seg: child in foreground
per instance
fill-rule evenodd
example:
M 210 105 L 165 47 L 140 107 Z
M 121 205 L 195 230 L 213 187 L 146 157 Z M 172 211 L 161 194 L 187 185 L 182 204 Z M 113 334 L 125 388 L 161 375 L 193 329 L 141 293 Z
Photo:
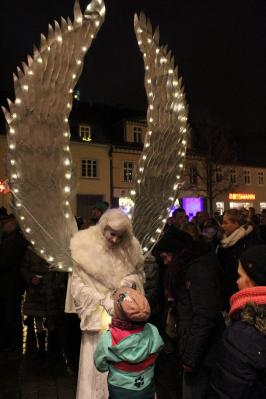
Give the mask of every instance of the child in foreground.
M 147 299 L 141 294 L 135 290 L 127 287 L 124 287 L 117 290 L 114 295 L 114 316 L 108 330 L 101 337 L 97 345 L 94 355 L 94 360 L 95 366 L 100 372 L 104 372 L 108 371 L 108 386 L 110 399 L 153 399 L 155 394 L 154 373 L 154 367 L 157 354 L 163 348 L 163 342 L 156 327 L 150 324 L 144 322 L 150 317 L 150 308 Z

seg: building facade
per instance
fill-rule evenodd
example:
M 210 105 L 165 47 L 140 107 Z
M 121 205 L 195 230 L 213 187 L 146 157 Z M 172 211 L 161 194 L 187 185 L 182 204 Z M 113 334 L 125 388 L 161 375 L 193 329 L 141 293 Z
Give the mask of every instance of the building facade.
M 121 206 L 126 212 L 132 204 L 129 198 L 129 191 L 132 187 L 133 178 L 142 150 L 147 128 L 147 124 L 142 113 L 111 109 L 107 107 L 98 107 L 84 105 L 74 107 L 70 118 L 71 140 L 70 147 L 72 155 L 73 171 L 76 184 L 76 190 L 72 200 L 73 214 L 89 219 L 91 208 L 99 201 L 106 201 L 113 206 Z M 266 208 L 266 168 L 242 165 L 212 165 L 211 176 L 207 177 L 205 157 L 193 154 L 188 149 L 184 178 L 184 183 L 179 193 L 179 204 L 185 208 L 188 215 L 192 218 L 198 210 L 205 210 L 222 213 L 227 209 L 235 207 L 254 207 L 258 213 Z M 6 160 L 6 138 L 3 133 L 0 137 L 0 205 L 9 208 L 10 194 L 1 191 L 1 183 L 7 179 Z

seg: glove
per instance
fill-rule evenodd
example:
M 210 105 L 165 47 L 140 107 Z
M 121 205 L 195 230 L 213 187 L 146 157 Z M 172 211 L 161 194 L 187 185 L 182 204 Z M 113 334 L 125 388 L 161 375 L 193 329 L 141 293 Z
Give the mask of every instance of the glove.
M 125 277 L 120 283 L 120 287 L 126 287 L 134 289 L 136 289 L 136 283 L 129 278 L 127 278 Z
M 112 298 L 111 299 L 111 295 L 107 295 L 106 297 L 101 300 L 100 299 L 100 304 L 106 311 L 110 316 L 113 316 L 114 314 L 114 302 Z

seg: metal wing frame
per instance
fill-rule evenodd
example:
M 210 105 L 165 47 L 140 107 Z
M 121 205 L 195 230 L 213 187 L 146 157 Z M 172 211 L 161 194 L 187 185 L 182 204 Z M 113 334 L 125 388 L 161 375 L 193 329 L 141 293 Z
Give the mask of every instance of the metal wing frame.
M 151 22 L 141 13 L 139 17 L 135 15 L 134 26 L 138 44 L 143 56 L 145 71 L 145 87 L 148 101 L 147 120 L 148 129 L 145 138 L 144 146 L 134 178 L 134 188 L 129 193 L 134 204 L 132 218 L 134 232 L 142 246 L 144 253 L 148 254 L 158 239 L 162 232 L 169 210 L 174 204 L 183 181 L 183 174 L 185 159 L 187 139 L 190 130 L 187 120 L 188 112 L 182 80 L 179 76 L 171 53 L 166 46 L 159 46 L 159 31 L 158 27 L 153 34 Z
M 76 225 L 71 211 L 70 200 L 75 192 L 70 147 L 70 133 L 68 117 L 72 107 L 72 93 L 82 71 L 84 57 L 104 20 L 105 14 L 105 8 L 103 0 L 92 0 L 82 15 L 78 0 L 74 5 L 74 21 L 61 19 L 61 24 L 55 21 L 53 27 L 49 25 L 47 38 L 41 34 L 40 49 L 34 48 L 32 56 L 28 56 L 28 62 L 22 64 L 22 69 L 18 68 L 14 76 L 15 102 L 8 100 L 9 110 L 3 109 L 8 125 L 8 172 L 10 189 L 13 195 L 13 209 L 23 232 L 37 253 L 45 259 L 53 268 L 63 271 L 72 271 L 72 261 L 69 249 L 70 238 L 76 230 Z

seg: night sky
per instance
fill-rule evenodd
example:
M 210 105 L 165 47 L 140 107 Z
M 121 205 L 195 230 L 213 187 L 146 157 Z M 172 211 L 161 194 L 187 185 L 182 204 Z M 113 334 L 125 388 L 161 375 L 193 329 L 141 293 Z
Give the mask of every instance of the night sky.
M 220 122 L 222 126 L 229 127 L 250 140 L 249 131 L 254 132 L 254 136 L 260 140 L 264 139 L 266 132 L 266 0 L 225 0 L 221 1 L 185 0 L 106 0 L 106 20 L 86 57 L 83 73 L 78 85 L 81 90 L 81 100 L 143 109 L 146 105 L 146 100 L 143 81 L 144 76 L 142 58 L 136 42 L 133 26 L 133 14 L 142 10 L 151 19 L 153 26 L 160 25 L 161 44 L 167 44 L 173 53 L 185 86 L 190 112 L 189 116 L 192 123 L 201 119 L 204 114 Z M 20 62 L 26 59 L 26 54 L 31 52 L 33 43 L 38 44 L 41 31 L 46 34 L 48 24 L 61 16 L 73 18 L 73 8 L 74 0 L 26 0 L 22 1 L 2 0 L 1 5 L 0 91 L 2 96 L 13 96 L 12 73 Z M 79 2 L 83 11 L 88 2 L 83 0 Z

